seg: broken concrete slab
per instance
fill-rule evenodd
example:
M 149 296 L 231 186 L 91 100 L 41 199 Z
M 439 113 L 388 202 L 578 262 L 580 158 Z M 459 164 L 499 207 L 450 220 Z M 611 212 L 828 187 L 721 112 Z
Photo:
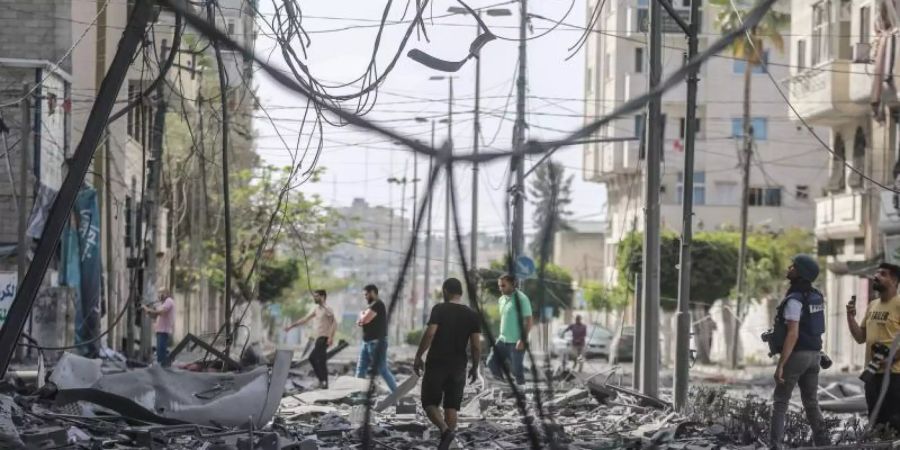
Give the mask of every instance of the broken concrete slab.
M 563 394 L 558 396 L 548 402 L 548 406 L 553 407 L 563 407 L 574 401 L 585 399 L 589 397 L 589 390 L 578 388 L 574 388 Z
M 16 404 L 12 398 L 4 395 L 0 397 L 0 448 L 7 449 L 14 449 L 25 448 L 25 445 L 21 439 L 15 422 L 21 417 L 23 413 L 20 407 Z
M 819 404 L 822 411 L 838 413 L 863 413 L 867 411 L 867 406 L 864 394 L 851 397 L 829 400 L 820 400 Z
M 347 376 L 341 376 L 336 379 L 331 381 L 328 389 L 317 390 L 306 392 L 296 395 L 296 398 L 305 403 L 309 404 L 339 401 L 357 393 L 363 393 L 367 392 L 369 385 L 369 380 L 365 379 Z
M 376 405 L 375 411 L 381 412 L 396 403 L 401 398 L 405 396 L 417 386 L 420 376 L 413 374 L 399 385 L 395 391 Z
M 70 354 L 63 362 L 63 370 L 55 382 L 58 388 L 57 401 L 62 404 L 77 400 L 90 401 L 131 416 L 140 416 L 154 423 L 191 423 L 213 426 L 244 427 L 251 425 L 259 429 L 269 421 L 280 403 L 292 352 L 285 350 L 278 353 L 274 368 L 260 367 L 246 373 L 196 373 L 164 368 L 157 366 L 101 376 L 86 388 L 77 388 L 96 376 L 90 364 L 85 364 L 82 357 Z

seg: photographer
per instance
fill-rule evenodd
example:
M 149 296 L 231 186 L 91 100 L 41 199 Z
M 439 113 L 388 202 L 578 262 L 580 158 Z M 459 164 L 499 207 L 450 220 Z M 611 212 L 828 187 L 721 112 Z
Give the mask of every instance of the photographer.
M 763 339 L 769 344 L 771 354 L 781 354 L 774 376 L 776 383 L 770 429 L 770 448 L 782 448 L 785 429 L 786 412 L 795 386 L 799 385 L 803 406 L 812 431 L 813 440 L 816 445 L 828 445 L 823 418 L 817 401 L 818 379 L 821 361 L 822 339 L 825 330 L 824 297 L 811 285 L 819 273 L 819 268 L 814 258 L 807 255 L 797 255 L 793 259 L 786 276 L 790 283 L 789 289 L 778 307 L 773 328 Z
M 900 298 L 897 293 L 900 276 L 900 267 L 883 262 L 878 268 L 872 280 L 872 288 L 880 295 L 869 303 L 862 326 L 856 322 L 856 304 L 852 300 L 847 306 L 847 318 L 850 332 L 856 342 L 866 344 L 866 360 L 871 367 L 867 367 L 868 374 L 864 373 L 866 402 L 871 416 L 879 396 L 885 372 L 884 351 L 875 352 L 876 347 L 883 349 L 890 346 L 892 341 L 900 331 Z M 888 425 L 896 430 L 900 430 L 900 361 L 895 361 L 890 365 L 889 376 L 889 388 L 887 395 L 875 420 L 875 425 Z

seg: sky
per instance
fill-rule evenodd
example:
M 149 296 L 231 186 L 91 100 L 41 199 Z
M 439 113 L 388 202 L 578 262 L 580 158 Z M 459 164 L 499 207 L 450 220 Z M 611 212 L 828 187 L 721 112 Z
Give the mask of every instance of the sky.
M 461 15 L 447 16 L 448 7 L 461 6 L 458 2 L 437 0 L 425 14 L 429 41 L 412 36 L 393 70 L 388 74 L 368 118 L 410 137 L 428 142 L 431 138 L 431 123 L 416 123 L 414 117 L 444 119 L 448 108 L 448 80 L 429 80 L 431 76 L 446 74 L 430 70 L 404 55 L 414 47 L 441 59 L 456 60 L 464 57 L 477 30 L 473 18 Z M 330 206 L 347 206 L 356 198 L 363 198 L 371 204 L 401 208 L 402 186 L 386 182 L 391 177 L 413 179 L 414 159 L 412 153 L 384 138 L 349 126 L 337 127 L 325 125 L 324 134 L 326 142 L 318 164 L 326 170 L 320 182 L 303 184 L 299 189 L 307 195 L 320 195 Z M 564 25 L 542 36 L 553 23 L 535 18 L 532 22 L 534 39 L 528 41 L 528 137 L 539 139 L 557 139 L 582 125 L 585 56 L 583 50 L 566 60 L 582 33 Z M 361 76 L 370 60 L 380 18 L 389 3 L 388 22 L 402 19 L 407 2 L 364 0 L 324 1 L 302 2 L 303 27 L 311 39 L 304 62 L 319 81 L 334 85 L 351 82 Z M 517 61 L 517 40 L 497 39 L 482 48 L 481 93 L 482 150 L 510 150 L 516 103 L 514 77 Z M 282 140 L 295 147 L 305 99 L 277 84 L 261 71 L 255 80 L 264 110 L 257 113 L 258 150 L 264 161 L 274 165 L 290 165 L 291 157 Z M 478 211 L 479 232 L 502 233 L 506 222 L 504 208 L 508 159 L 481 166 Z M 605 191 L 601 185 L 581 180 L 582 147 L 573 145 L 555 153 L 554 160 L 563 164 L 567 175 L 574 175 L 572 220 L 601 220 L 605 211 Z M 472 151 L 475 74 L 475 60 L 470 60 L 454 77 L 453 150 L 468 153 Z M 567 15 L 565 23 L 584 26 L 585 0 L 545 0 L 529 4 L 529 13 L 559 20 Z M 517 38 L 519 7 L 516 1 L 472 1 L 471 7 L 509 8 L 514 15 L 507 17 L 483 17 L 493 33 L 503 38 Z M 396 52 L 408 24 L 386 25 L 376 58 L 380 74 Z M 457 167 L 461 221 L 465 233 L 470 228 L 472 171 L 470 164 Z M 255 50 L 268 56 L 276 67 L 288 67 L 263 23 Z M 434 229 L 439 234 L 443 227 L 444 190 L 439 188 L 435 193 Z M 447 125 L 438 124 L 435 139 L 438 146 L 447 138 Z M 268 19 L 274 11 L 272 0 L 260 1 L 260 10 Z M 418 157 L 418 177 L 424 180 L 428 165 L 427 157 Z M 413 191 L 411 183 L 406 188 L 406 215 L 410 216 Z M 533 206 L 526 205 L 526 229 L 532 229 Z M 407 19 L 413 15 L 415 2 L 410 2 Z M 331 93 L 353 93 L 353 86 Z M 538 158 L 529 157 L 525 168 L 529 168 Z M 424 181 L 419 183 L 419 194 L 424 190 Z

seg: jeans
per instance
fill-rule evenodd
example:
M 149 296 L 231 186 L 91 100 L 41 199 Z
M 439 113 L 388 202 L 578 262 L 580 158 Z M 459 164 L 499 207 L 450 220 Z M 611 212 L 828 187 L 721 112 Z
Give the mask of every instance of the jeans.
M 875 419 L 875 425 L 882 425 L 889 426 L 895 430 L 900 430 L 900 374 L 890 374 L 890 380 L 887 392 L 878 415 Z M 884 374 L 876 374 L 869 383 L 865 384 L 865 395 L 868 408 L 868 414 L 871 415 L 879 396 L 884 378 Z
M 157 362 L 161 365 L 167 365 L 166 362 L 168 358 L 168 346 L 170 339 L 171 335 L 168 333 L 156 332 L 156 348 Z
M 494 377 L 503 379 L 503 373 L 501 366 L 511 362 L 511 370 L 517 384 L 521 385 L 525 384 L 524 371 L 524 360 L 525 352 L 516 350 L 516 344 L 498 341 L 495 345 L 488 359 L 488 367 Z
M 386 383 L 390 391 L 393 392 L 397 389 L 397 383 L 395 377 L 387 366 L 387 355 L 388 343 L 386 339 L 363 341 L 357 366 L 356 375 L 359 378 L 366 378 L 373 363 L 376 364 L 374 370 L 378 371 Z
M 820 356 L 820 351 L 795 351 L 791 355 L 785 365 L 782 376 L 785 381 L 776 385 L 774 393 L 774 402 L 770 427 L 770 445 L 774 448 L 782 449 L 785 430 L 785 420 L 789 402 L 795 386 L 799 386 L 803 405 L 806 416 L 812 430 L 814 444 L 818 446 L 829 444 L 821 411 L 819 407 L 817 397 Z
M 327 360 L 327 337 L 318 337 L 315 341 L 314 347 L 308 358 L 318 380 L 322 383 L 327 383 L 328 379 Z

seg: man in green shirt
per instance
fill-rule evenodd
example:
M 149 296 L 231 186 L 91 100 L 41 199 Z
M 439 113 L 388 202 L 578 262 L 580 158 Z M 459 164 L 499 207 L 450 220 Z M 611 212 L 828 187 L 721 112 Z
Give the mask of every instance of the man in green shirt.
M 509 362 L 517 384 L 521 385 L 525 383 L 524 374 L 524 365 L 525 345 L 528 335 L 533 323 L 531 303 L 529 298 L 515 287 L 516 280 L 513 275 L 506 274 L 500 277 L 498 284 L 502 295 L 499 300 L 500 322 L 500 332 L 496 343 L 488 359 L 488 366 L 494 377 L 502 379 L 503 375 L 501 365 Z

